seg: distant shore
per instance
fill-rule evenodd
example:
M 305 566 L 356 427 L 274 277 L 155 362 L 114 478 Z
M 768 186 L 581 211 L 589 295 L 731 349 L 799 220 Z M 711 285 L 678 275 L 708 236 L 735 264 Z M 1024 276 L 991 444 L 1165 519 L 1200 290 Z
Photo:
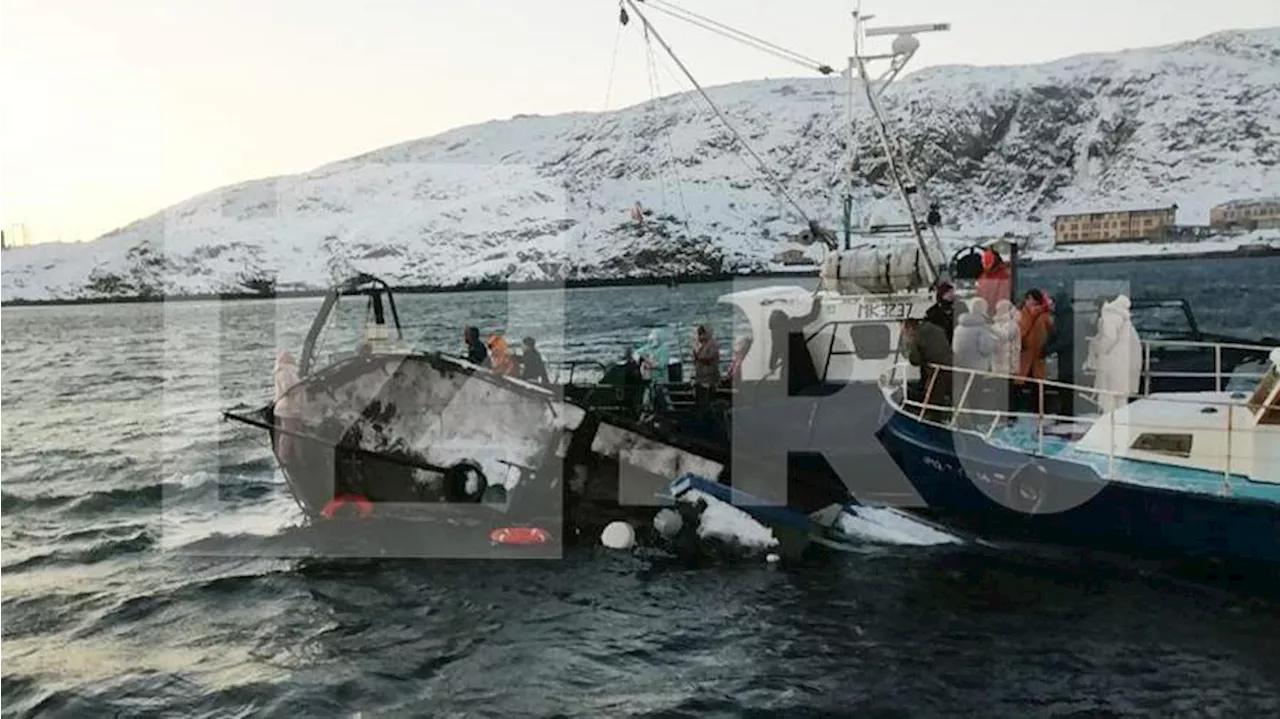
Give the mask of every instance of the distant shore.
M 394 287 L 396 294 L 424 294 L 590 288 L 698 284 L 729 281 L 737 279 L 809 279 L 818 277 L 817 265 L 811 267 L 797 266 L 789 270 L 774 270 L 750 273 L 712 273 L 676 276 L 571 279 L 561 282 L 544 281 L 526 282 L 470 282 L 447 285 L 417 285 Z M 1126 262 L 1280 256 L 1280 245 L 1258 243 L 1218 250 L 1151 252 L 1128 254 L 1080 254 L 1058 251 L 1036 253 L 1019 258 L 1018 266 L 1033 267 L 1049 265 L 1085 265 Z M 302 290 L 279 290 L 273 293 L 245 292 L 204 293 L 162 296 L 76 298 L 31 300 L 23 299 L 10 300 L 0 303 L 4 307 L 19 307 L 209 301 L 213 300 L 232 301 L 323 297 L 330 289 L 306 289 Z
M 1115 262 L 1230 258 L 1280 256 L 1280 245 L 1261 243 L 1250 243 L 1222 249 L 1200 250 L 1191 249 L 1195 245 L 1177 245 L 1177 247 L 1189 247 L 1185 250 L 1179 249 L 1168 251 L 1149 252 L 1126 254 L 1087 253 L 1081 254 L 1058 250 L 1032 254 L 1028 257 L 1021 257 L 1018 265 L 1029 266 L 1040 266 L 1050 264 L 1067 264 L 1082 265 Z M 1170 246 L 1151 245 L 1152 248 L 1164 249 Z
M 562 281 L 498 282 L 470 282 L 447 285 L 411 285 L 392 287 L 397 295 L 508 291 L 523 291 L 611 287 L 701 284 L 752 278 L 766 279 L 783 278 L 816 278 L 819 270 L 815 267 L 789 271 L 784 270 L 749 273 L 715 273 L 673 276 L 571 279 Z M 247 292 L 199 293 L 167 296 L 161 295 L 126 297 L 70 298 L 30 300 L 22 299 L 3 301 L 0 306 L 9 307 L 72 305 L 123 304 L 173 302 L 224 301 L 304 298 L 318 298 L 328 294 L 331 289 L 306 289 L 302 290 L 280 290 L 273 293 Z

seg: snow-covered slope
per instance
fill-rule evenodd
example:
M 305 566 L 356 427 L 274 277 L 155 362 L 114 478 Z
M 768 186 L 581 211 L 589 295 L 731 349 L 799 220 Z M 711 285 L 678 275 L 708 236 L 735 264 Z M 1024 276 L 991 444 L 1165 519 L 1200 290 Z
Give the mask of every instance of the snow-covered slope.
M 762 268 L 803 223 L 777 198 L 709 108 L 690 92 L 610 113 L 517 118 L 468 127 L 386 148 L 295 176 L 247 182 L 200 195 L 87 244 L 37 246 L 3 253 L 3 299 L 233 291 L 267 287 L 320 287 L 354 267 L 402 284 L 445 284 L 472 279 L 522 280 L 732 271 Z M 1280 183 L 1280 29 L 1221 32 L 1198 40 L 1164 47 L 1075 57 L 1031 67 L 940 67 L 917 71 L 889 89 L 888 108 L 952 235 L 974 237 L 1007 232 L 1045 237 L 1053 214 L 1074 209 L 1179 204 L 1181 223 L 1207 223 L 1209 206 L 1228 199 L 1272 193 Z M 838 161 L 843 151 L 840 82 L 823 78 L 745 82 L 711 90 L 714 100 L 810 215 L 831 226 L 839 224 Z M 867 159 L 860 208 L 887 194 L 881 166 Z M 645 235 L 638 234 L 628 215 L 637 200 L 650 211 Z M 863 125 L 860 146 L 872 146 L 871 129 Z

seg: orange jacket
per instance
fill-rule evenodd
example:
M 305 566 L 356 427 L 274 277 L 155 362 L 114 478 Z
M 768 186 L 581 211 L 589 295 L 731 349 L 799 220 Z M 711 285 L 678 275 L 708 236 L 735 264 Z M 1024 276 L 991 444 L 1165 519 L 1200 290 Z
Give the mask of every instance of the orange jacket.
M 1012 279 L 1008 264 L 1001 264 L 984 271 L 977 281 L 977 295 L 987 301 L 988 306 L 993 312 L 1001 299 L 1010 299 Z
M 1041 305 L 1029 309 L 1024 307 L 1020 312 L 1019 323 L 1021 334 L 1021 348 L 1019 376 L 1041 380 L 1045 379 L 1045 365 L 1043 350 L 1053 326 L 1053 316 Z
M 493 371 L 499 374 L 513 376 L 517 374 L 517 367 L 505 339 L 500 335 L 495 335 L 488 340 L 490 358 Z

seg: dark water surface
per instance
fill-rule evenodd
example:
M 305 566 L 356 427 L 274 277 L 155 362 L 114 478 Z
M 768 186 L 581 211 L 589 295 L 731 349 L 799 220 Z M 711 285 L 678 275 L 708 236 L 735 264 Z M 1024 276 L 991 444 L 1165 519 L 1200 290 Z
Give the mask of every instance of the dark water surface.
M 663 560 L 580 548 L 558 561 L 343 561 L 273 557 L 281 543 L 306 532 L 259 432 L 218 420 L 221 408 L 268 397 L 276 347 L 298 347 L 319 300 L 292 301 L 4 309 L 3 316 L 3 531 L 3 710 L 5 714 L 334 715 L 803 715 L 1155 715 L 1275 716 L 1280 710 L 1280 612 L 1270 597 L 1166 577 L 1123 562 L 1083 559 L 1063 551 L 867 544 L 865 551 L 780 569 L 753 561 L 693 568 Z M 514 335 L 536 334 L 549 358 L 610 356 L 649 327 L 679 318 L 682 338 L 697 321 L 712 321 L 727 339 L 732 316 L 713 299 L 733 287 L 724 284 L 502 294 L 428 295 L 399 298 L 409 336 L 424 346 L 453 350 L 461 325 L 498 323 Z M 1177 294 L 1190 299 L 1204 328 L 1243 336 L 1280 335 L 1280 258 L 1154 262 L 1024 270 L 1020 279 L 1047 287 L 1074 278 L 1130 281 L 1134 294 Z M 322 346 L 350 347 L 351 337 L 326 337 Z

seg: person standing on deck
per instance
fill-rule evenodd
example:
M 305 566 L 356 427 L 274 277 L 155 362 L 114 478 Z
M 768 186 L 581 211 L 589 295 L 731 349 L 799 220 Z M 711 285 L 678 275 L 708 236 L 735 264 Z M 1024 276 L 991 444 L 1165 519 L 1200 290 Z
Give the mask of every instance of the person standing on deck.
M 941 327 L 931 322 L 911 318 L 904 321 L 902 340 L 909 363 L 921 369 L 921 393 L 918 399 L 934 406 L 950 406 L 952 380 L 950 367 L 954 365 L 954 355 L 951 345 Z
M 988 248 L 982 253 L 982 272 L 977 281 L 977 295 L 986 301 L 988 307 L 994 308 L 998 306 L 1001 300 L 1007 300 L 1011 299 L 1012 281 L 1011 270 L 998 253 L 994 249 Z
M 958 311 L 955 299 L 955 288 L 950 282 L 943 282 L 936 288 L 936 301 L 926 312 L 925 321 L 933 324 L 943 330 L 948 344 L 953 340 L 956 316 L 959 311 L 960 315 L 966 310 L 961 302 Z
M 500 334 L 495 334 L 488 340 L 488 347 L 491 366 L 495 373 L 507 376 L 515 376 L 518 371 L 516 364 L 504 337 Z
M 1095 386 L 1100 392 L 1098 400 L 1101 411 L 1108 412 L 1124 405 L 1129 397 L 1139 391 L 1143 360 L 1142 343 L 1131 321 L 1130 300 L 1126 295 L 1120 295 L 1103 306 L 1098 322 L 1097 335 L 1090 339 L 1091 346 L 1089 354 L 1091 367 L 1096 372 Z
M 694 377 L 695 393 L 699 406 L 707 407 L 719 382 L 719 370 L 720 350 L 709 325 L 700 325 L 696 328 L 692 349 L 692 356 L 694 367 Z
M 520 360 L 520 378 L 527 381 L 546 384 L 550 382 L 544 361 L 536 346 L 536 340 L 532 337 L 526 337 L 522 339 L 523 350 Z
M 465 348 L 463 358 L 475 365 L 485 367 L 489 366 L 489 362 L 488 351 L 481 339 L 479 329 L 473 325 L 465 328 L 463 337 Z
M 1045 380 L 1044 347 L 1053 328 L 1053 320 L 1042 291 L 1033 288 L 1024 295 L 1019 320 L 1021 348 L 1018 375 L 1015 385 L 1024 393 L 1020 403 L 1026 409 L 1039 412 L 1038 395 L 1039 391 L 1038 387 L 1026 384 L 1025 379 Z M 1035 393 L 1037 398 L 1033 399 L 1025 393 L 1029 391 Z

